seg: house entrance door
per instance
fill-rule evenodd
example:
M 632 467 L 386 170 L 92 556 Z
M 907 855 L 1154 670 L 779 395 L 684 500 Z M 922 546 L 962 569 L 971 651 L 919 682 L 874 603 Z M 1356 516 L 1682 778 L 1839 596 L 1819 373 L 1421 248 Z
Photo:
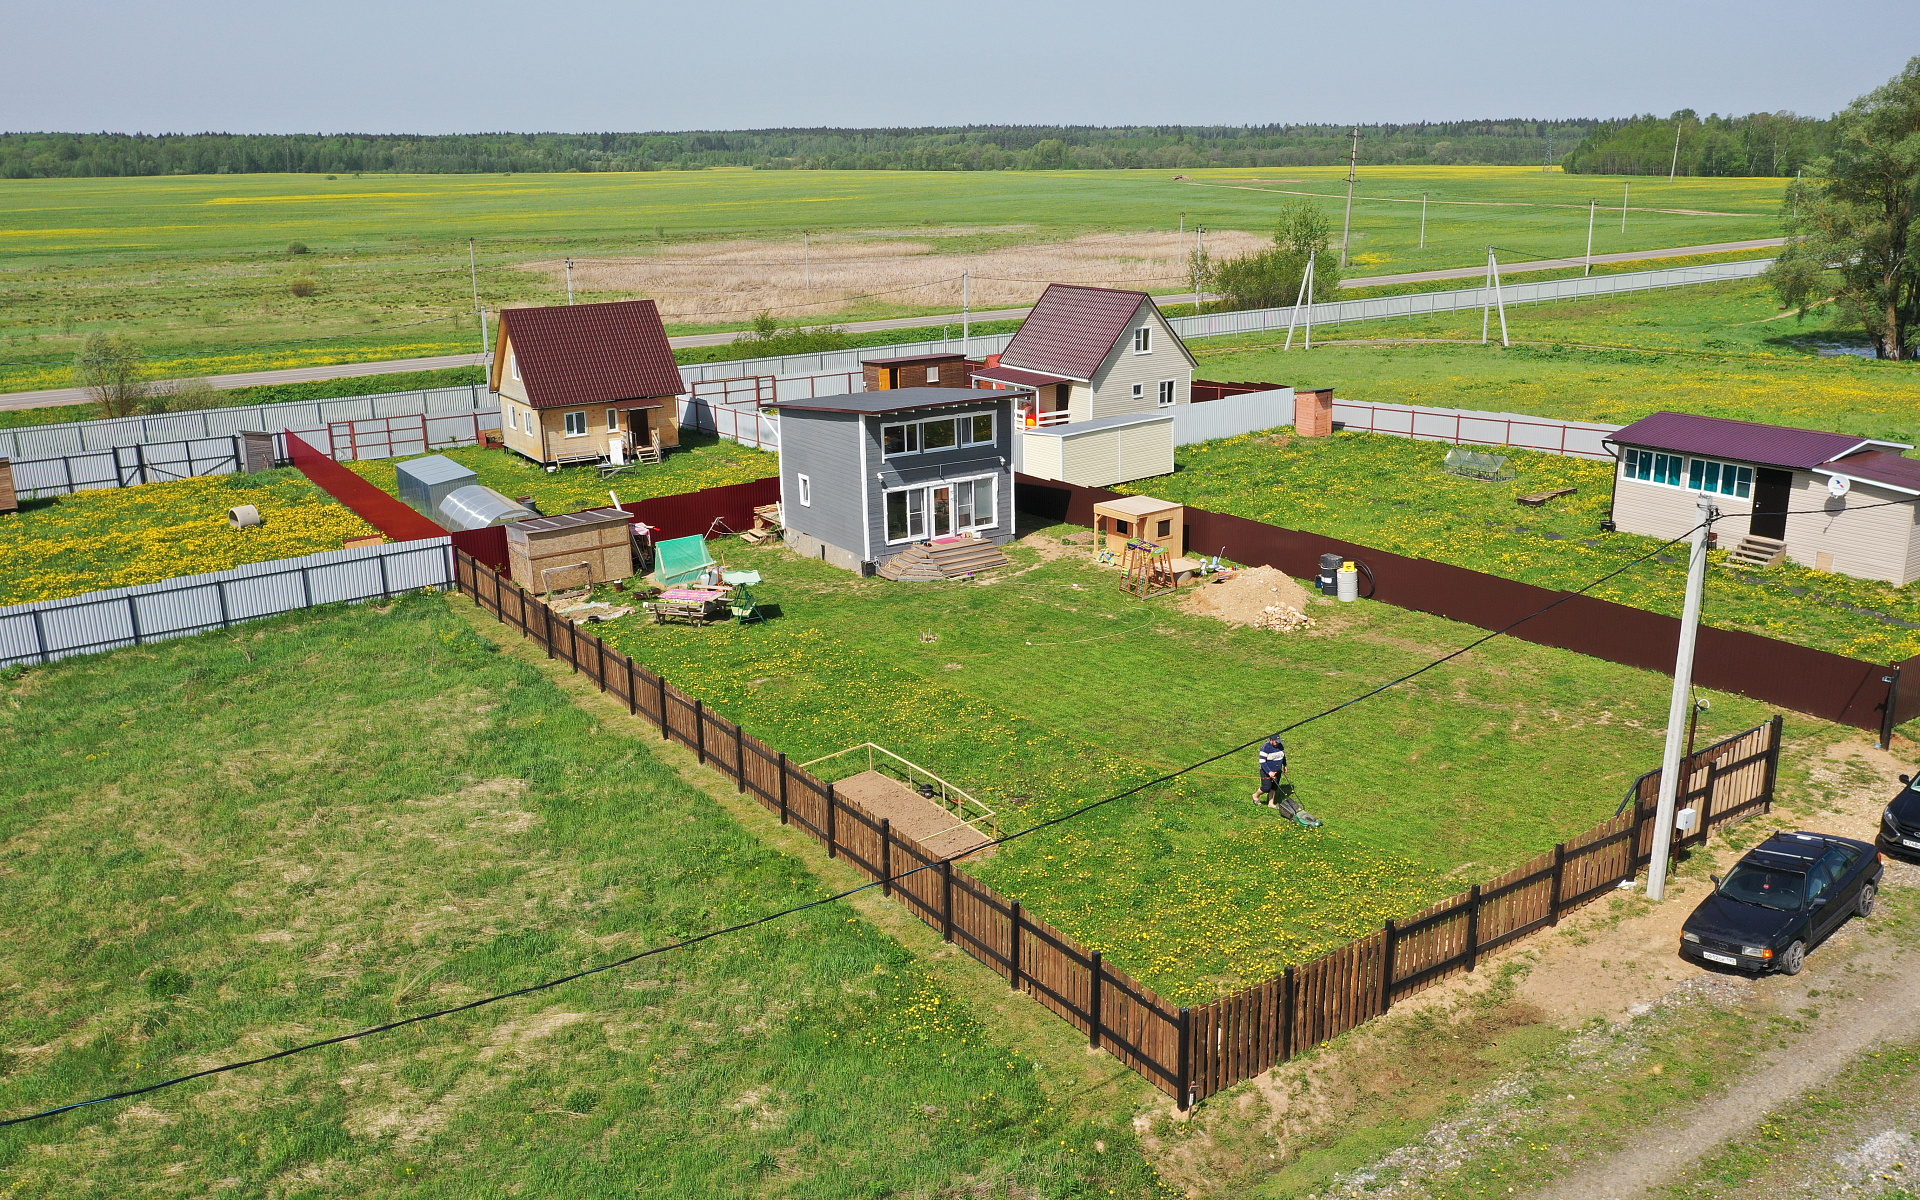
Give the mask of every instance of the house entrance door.
M 953 488 L 949 485 L 932 487 L 932 537 L 937 538 L 951 537 L 953 533 L 953 509 L 952 498 Z
M 1792 494 L 1793 476 L 1790 471 L 1762 468 L 1756 471 L 1753 509 L 1750 527 L 1752 535 L 1784 541 L 1787 514 Z

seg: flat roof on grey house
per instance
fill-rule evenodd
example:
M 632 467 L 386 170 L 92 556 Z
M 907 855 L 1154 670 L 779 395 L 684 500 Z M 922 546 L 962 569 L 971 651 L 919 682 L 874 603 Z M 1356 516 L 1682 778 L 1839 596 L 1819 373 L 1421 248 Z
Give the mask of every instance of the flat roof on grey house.
M 844 412 L 872 415 L 941 407 L 953 407 L 988 400 L 1003 401 L 1011 399 L 1013 393 L 1002 390 L 917 387 L 847 394 L 779 402 L 775 407 L 780 410 Z

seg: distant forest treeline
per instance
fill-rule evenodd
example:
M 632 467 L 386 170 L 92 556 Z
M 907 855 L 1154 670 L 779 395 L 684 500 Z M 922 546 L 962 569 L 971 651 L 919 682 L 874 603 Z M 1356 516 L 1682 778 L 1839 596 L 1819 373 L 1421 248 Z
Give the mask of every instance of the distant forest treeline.
M 1272 167 L 1342 164 L 1348 156 L 1348 126 L 1271 125 L 1240 127 L 1114 127 L 988 126 L 908 129 L 782 129 L 724 132 L 567 134 L 365 135 L 94 134 L 0 133 L 0 176 L 12 178 L 285 172 L 477 173 L 686 169 L 736 165 L 764 169 L 961 170 Z M 1595 120 L 1509 120 L 1362 126 L 1359 147 L 1361 164 L 1543 164 L 1553 161 L 1600 126 Z
M 1832 121 L 1782 112 L 1700 118 L 1690 109 L 1664 119 L 1649 115 L 1602 125 L 1561 160 L 1563 168 L 1570 173 L 1621 175 L 1663 175 L 1673 171 L 1682 176 L 1788 176 L 1830 152 Z

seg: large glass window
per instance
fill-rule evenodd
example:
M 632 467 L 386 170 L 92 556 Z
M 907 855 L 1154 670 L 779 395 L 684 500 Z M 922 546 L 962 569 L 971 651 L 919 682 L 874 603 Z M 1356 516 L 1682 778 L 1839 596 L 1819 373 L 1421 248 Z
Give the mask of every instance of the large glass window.
M 894 424 L 882 426 L 883 457 L 890 457 L 895 455 L 917 453 L 920 448 L 918 424 Z
M 950 481 L 888 491 L 884 498 L 886 537 L 889 543 L 938 537 L 991 528 L 997 524 L 996 509 L 997 488 L 995 477 Z
M 1750 497 L 1753 478 L 1753 468 L 1703 459 L 1692 459 L 1689 465 L 1689 489 L 1744 498 Z
M 921 427 L 921 445 L 923 450 L 930 452 L 954 447 L 957 443 L 956 422 L 951 418 L 924 422 Z
M 994 425 L 994 416 L 991 412 L 960 418 L 961 437 L 963 444 L 989 444 L 995 442 Z
M 1683 460 L 1681 456 L 1628 448 L 1623 455 L 1624 474 L 1629 478 L 1676 486 L 1681 484 Z
M 957 417 L 941 417 L 924 421 L 881 425 L 882 458 L 946 450 L 965 445 L 990 444 L 995 441 L 995 415 L 990 412 Z
M 587 414 L 583 411 L 578 411 L 564 414 L 565 430 L 567 436 L 584 436 L 587 432 Z
M 924 518 L 925 490 L 918 488 L 887 493 L 885 504 L 888 542 L 918 539 L 925 536 Z

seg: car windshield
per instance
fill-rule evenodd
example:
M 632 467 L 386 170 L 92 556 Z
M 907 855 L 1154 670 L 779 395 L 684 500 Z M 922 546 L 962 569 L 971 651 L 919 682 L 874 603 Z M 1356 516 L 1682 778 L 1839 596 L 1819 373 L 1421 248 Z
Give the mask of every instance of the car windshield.
M 1719 887 L 1720 894 L 1735 900 L 1783 911 L 1792 911 L 1801 908 L 1805 877 L 1801 874 L 1777 870 L 1749 863 L 1741 863 L 1734 868 Z

